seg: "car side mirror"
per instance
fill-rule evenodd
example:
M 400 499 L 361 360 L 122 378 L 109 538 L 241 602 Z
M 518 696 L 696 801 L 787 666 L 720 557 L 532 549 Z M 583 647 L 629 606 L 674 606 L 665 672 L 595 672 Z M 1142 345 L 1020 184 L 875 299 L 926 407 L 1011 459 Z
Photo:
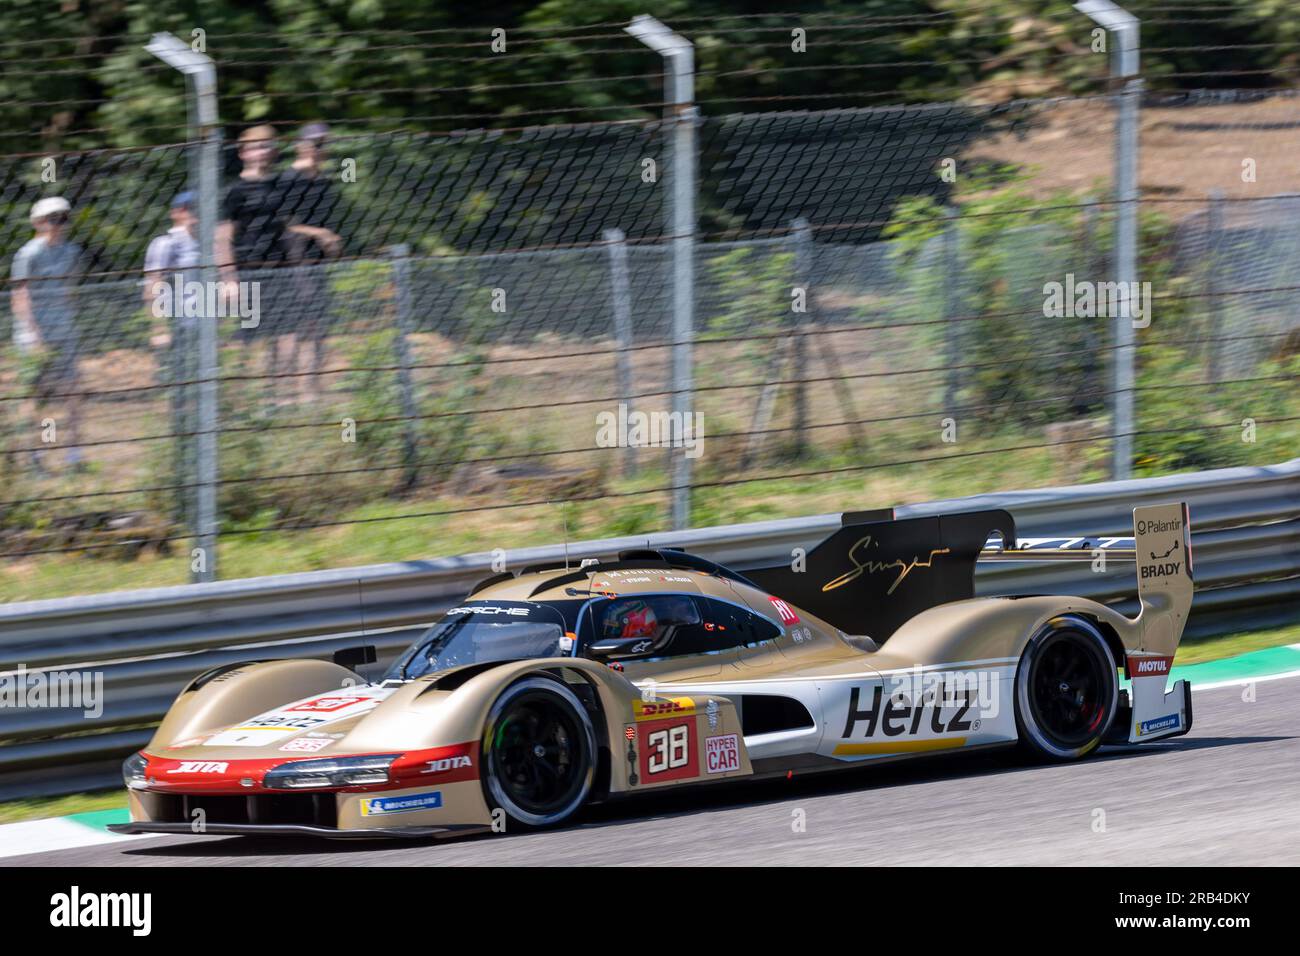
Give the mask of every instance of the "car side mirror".
M 337 664 L 354 670 L 360 666 L 377 662 L 377 650 L 372 644 L 345 648 L 335 651 L 332 656 L 333 662 Z
M 600 661 L 631 658 L 641 656 L 647 656 L 652 650 L 654 643 L 653 639 L 642 637 L 600 640 L 588 646 L 588 653 L 591 658 Z

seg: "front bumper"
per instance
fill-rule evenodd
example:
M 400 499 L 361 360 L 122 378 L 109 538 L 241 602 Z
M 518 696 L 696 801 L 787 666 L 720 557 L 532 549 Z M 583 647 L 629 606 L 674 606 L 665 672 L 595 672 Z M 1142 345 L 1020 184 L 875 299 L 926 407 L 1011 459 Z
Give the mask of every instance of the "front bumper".
M 477 776 L 448 782 L 451 773 L 429 773 L 428 782 L 378 789 L 282 791 L 248 787 L 241 793 L 211 792 L 202 788 L 208 781 L 171 782 L 159 773 L 158 789 L 128 789 L 129 826 L 142 828 L 120 832 L 243 834 L 288 834 L 338 836 L 441 836 L 489 826 L 492 821 Z M 244 768 L 231 761 L 225 775 L 244 773 Z M 228 779 L 217 785 L 229 786 Z
M 387 827 L 347 829 L 301 824 L 256 824 L 208 823 L 198 832 L 191 823 L 137 821 L 121 824 L 109 824 L 106 829 L 118 834 L 163 834 L 205 836 L 249 835 L 270 836 L 306 836 L 333 839 L 432 839 L 439 840 L 468 836 L 490 831 L 491 827 L 477 824 L 438 826 Z

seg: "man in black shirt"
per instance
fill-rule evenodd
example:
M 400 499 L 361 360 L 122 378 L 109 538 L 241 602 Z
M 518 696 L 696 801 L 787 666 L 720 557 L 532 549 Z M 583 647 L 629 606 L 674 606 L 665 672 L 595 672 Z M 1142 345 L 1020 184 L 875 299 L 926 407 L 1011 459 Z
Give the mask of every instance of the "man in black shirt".
M 308 397 L 313 400 L 320 398 L 326 339 L 330 325 L 331 302 L 326 260 L 336 258 L 342 252 L 342 238 L 337 232 L 340 206 L 335 188 L 322 166 L 329 129 L 324 123 L 310 123 L 302 129 L 295 143 L 296 157 L 291 168 L 280 177 L 281 216 L 286 226 L 286 244 L 294 270 L 294 286 L 300 301 L 305 305 L 295 329 L 310 349 L 307 361 L 310 374 L 306 379 Z
M 274 128 L 266 125 L 249 128 L 239 138 L 239 156 L 243 165 L 239 178 L 225 195 L 221 220 L 216 231 L 217 261 L 229 301 L 240 301 L 240 281 L 258 281 L 259 309 L 255 324 L 241 323 L 250 339 L 274 337 L 267 360 L 271 394 L 275 394 L 282 367 L 289 394 L 296 392 L 296 354 L 294 289 L 276 270 L 290 260 L 286 226 L 281 211 L 283 196 L 280 178 L 273 169 L 277 154 Z

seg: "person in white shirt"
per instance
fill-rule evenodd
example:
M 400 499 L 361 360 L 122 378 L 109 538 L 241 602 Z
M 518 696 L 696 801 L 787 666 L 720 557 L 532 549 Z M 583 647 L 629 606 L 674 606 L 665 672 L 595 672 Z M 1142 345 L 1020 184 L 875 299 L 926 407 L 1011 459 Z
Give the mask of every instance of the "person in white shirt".
M 21 381 L 26 396 L 20 405 L 20 416 L 34 424 L 52 420 L 60 445 L 67 436 L 67 463 L 74 468 L 82 467 L 82 451 L 78 441 L 82 397 L 79 393 L 79 335 L 76 323 L 76 289 L 83 268 L 81 247 L 66 238 L 66 228 L 72 212 L 69 202 L 62 197 L 47 197 L 35 203 L 29 215 L 35 236 L 15 254 L 10 273 L 14 344 L 22 364 Z M 44 472 L 40 457 L 33 451 L 32 462 L 38 472 Z M 58 404 L 64 404 L 64 415 L 53 413 Z

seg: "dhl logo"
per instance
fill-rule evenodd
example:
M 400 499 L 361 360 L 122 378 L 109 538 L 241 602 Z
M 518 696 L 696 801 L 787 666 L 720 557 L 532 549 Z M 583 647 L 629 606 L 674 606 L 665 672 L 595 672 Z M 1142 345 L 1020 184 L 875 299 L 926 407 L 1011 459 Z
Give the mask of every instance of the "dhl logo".
M 694 715 L 695 707 L 693 699 L 689 697 L 678 697 L 645 701 L 637 700 L 633 702 L 634 718 L 638 721 L 658 719 L 669 717 Z

